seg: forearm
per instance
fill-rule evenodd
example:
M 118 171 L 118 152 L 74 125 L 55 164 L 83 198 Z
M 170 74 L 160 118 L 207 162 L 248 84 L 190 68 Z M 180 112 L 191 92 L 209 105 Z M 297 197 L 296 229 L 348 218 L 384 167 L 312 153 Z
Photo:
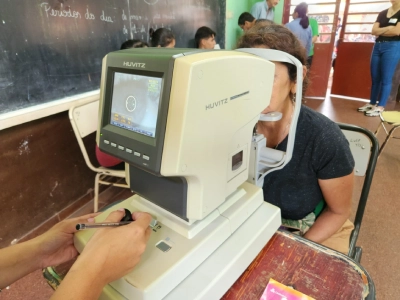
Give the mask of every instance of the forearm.
M 387 37 L 395 36 L 399 36 L 400 34 L 400 27 L 398 28 L 399 27 L 396 27 L 392 28 L 386 31 L 382 34 L 380 35 L 385 36 L 389 36 Z
M 372 35 L 377 36 L 378 36 L 382 35 L 387 36 L 385 35 L 391 32 L 393 27 L 383 27 L 381 28 L 374 28 L 371 33 Z
M 333 212 L 328 208 L 326 208 L 307 232 L 304 237 L 315 242 L 320 243 L 326 240 L 339 230 L 345 222 L 350 216 L 350 209 L 348 213 L 344 213 L 338 214 Z
M 34 241 L 29 241 L 27 242 L 8 247 L 0 250 L 0 288 L 3 288 L 9 285 L 28 274 L 36 270 L 40 269 L 40 261 L 38 258 L 37 248 Z

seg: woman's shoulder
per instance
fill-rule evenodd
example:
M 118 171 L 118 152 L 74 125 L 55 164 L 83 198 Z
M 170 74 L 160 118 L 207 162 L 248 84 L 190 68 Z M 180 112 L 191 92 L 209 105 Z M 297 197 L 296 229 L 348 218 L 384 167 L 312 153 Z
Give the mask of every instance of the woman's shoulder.
M 324 125 L 322 126 L 329 125 L 335 125 L 337 124 L 324 115 L 304 105 L 301 106 L 301 111 L 300 115 L 302 115 L 306 122 L 310 123 L 312 125 L 317 126 Z
M 383 17 L 387 18 L 387 14 L 389 9 L 386 9 L 382 11 L 378 14 L 378 18 Z
M 298 123 L 302 128 L 306 132 L 317 137 L 325 137 L 340 134 L 341 130 L 337 124 L 324 115 L 304 105 L 302 105 Z

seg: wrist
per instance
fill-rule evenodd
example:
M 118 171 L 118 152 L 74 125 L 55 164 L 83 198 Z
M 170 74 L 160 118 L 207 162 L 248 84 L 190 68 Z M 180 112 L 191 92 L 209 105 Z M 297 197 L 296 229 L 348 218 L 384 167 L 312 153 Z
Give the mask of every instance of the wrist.
M 106 284 L 102 281 L 100 276 L 102 273 L 102 271 L 93 272 L 94 268 L 91 266 L 85 266 L 85 263 L 79 262 L 79 258 L 70 269 L 51 299 L 63 300 L 64 299 L 99 299 L 103 289 Z
M 29 264 L 33 269 L 37 270 L 42 268 L 43 256 L 40 252 L 40 243 L 37 242 L 35 238 L 24 243 L 23 254 L 20 256 L 22 260 L 25 260 L 25 263 Z
M 31 250 L 30 250 L 32 254 L 37 265 L 37 269 L 42 269 L 48 266 L 46 264 L 45 262 L 47 254 L 45 253 L 44 252 L 42 245 L 41 247 L 42 241 L 40 240 L 40 236 L 37 237 L 27 242 L 28 243 Z
M 84 274 L 86 278 L 96 278 L 96 285 L 103 287 L 109 283 L 105 277 L 106 273 L 104 271 L 104 266 L 103 261 L 101 258 L 90 260 L 94 257 L 92 256 L 88 260 L 85 255 L 86 254 L 81 254 L 77 259 L 71 268 L 70 271 L 74 272 L 77 276 L 81 276 L 81 274 Z

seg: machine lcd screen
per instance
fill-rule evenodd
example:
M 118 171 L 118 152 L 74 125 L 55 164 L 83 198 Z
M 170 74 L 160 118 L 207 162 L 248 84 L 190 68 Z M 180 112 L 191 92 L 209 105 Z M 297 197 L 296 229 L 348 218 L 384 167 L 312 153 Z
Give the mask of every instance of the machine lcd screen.
M 122 128 L 147 136 L 154 138 L 156 133 L 156 128 L 162 84 L 162 78 L 116 72 L 114 74 L 112 100 L 111 109 L 110 124 Z

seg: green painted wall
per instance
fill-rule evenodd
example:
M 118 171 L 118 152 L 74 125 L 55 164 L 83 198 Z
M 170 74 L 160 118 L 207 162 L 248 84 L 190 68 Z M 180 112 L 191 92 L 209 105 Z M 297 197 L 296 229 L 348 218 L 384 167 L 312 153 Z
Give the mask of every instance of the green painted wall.
M 253 4 L 261 0 L 227 0 L 226 9 L 226 38 L 225 43 L 226 45 L 226 49 L 232 49 L 236 48 L 236 42 L 242 33 L 241 28 L 237 25 L 238 19 L 241 13 L 247 11 L 249 12 Z M 282 19 L 283 12 L 283 8 L 284 0 L 280 0 L 279 4 L 275 8 L 275 15 L 274 19 L 275 23 L 280 24 Z

